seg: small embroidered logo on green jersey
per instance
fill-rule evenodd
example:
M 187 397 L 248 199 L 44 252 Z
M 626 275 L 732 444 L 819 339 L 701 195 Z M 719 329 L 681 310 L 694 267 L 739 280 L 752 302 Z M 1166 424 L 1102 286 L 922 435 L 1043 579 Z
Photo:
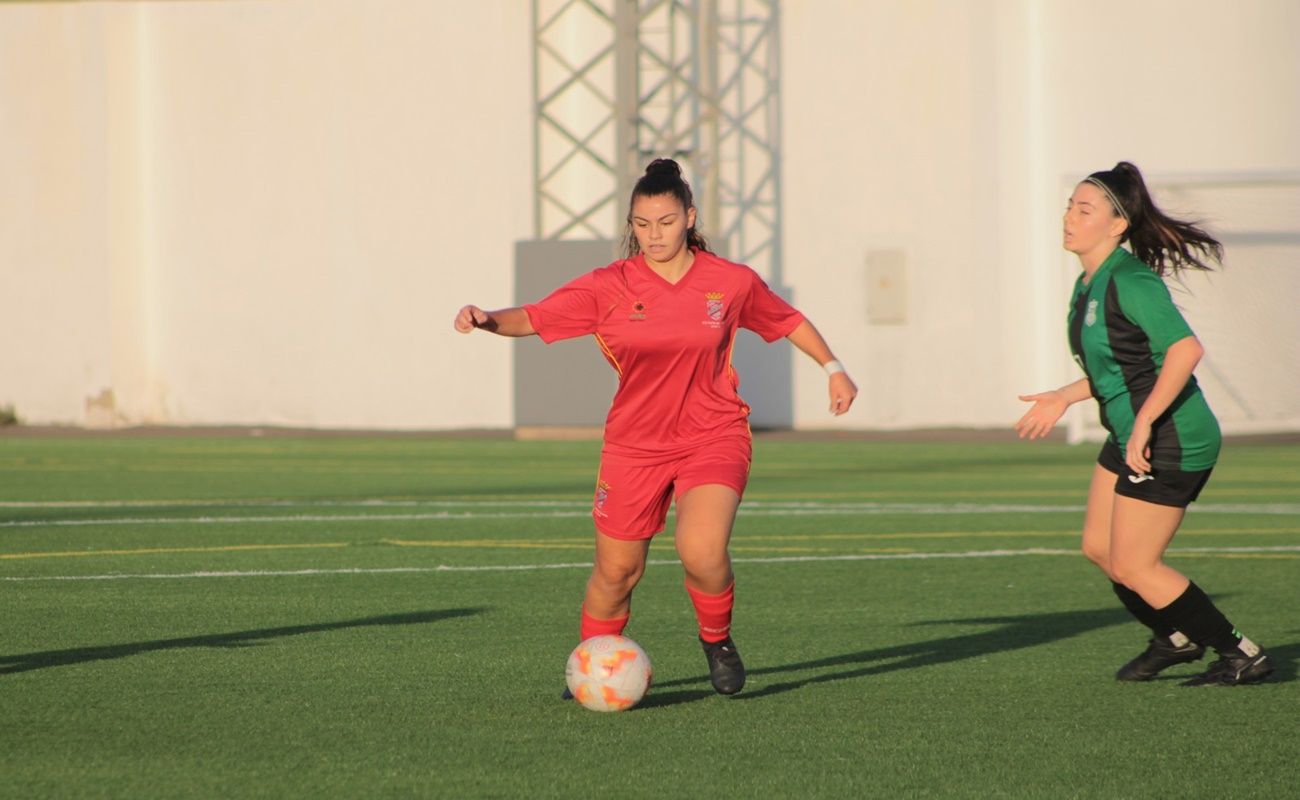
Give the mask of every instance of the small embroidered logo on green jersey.
M 1085 325 L 1089 327 L 1093 326 L 1097 320 L 1097 312 L 1098 300 L 1094 299 L 1090 299 L 1087 306 L 1087 309 L 1084 321 Z

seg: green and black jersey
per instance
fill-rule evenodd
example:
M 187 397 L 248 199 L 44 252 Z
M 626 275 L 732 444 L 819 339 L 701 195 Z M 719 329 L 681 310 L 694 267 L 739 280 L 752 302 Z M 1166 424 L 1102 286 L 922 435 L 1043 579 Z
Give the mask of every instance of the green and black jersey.
M 1092 394 L 1099 402 L 1101 423 L 1122 451 L 1126 446 L 1137 413 L 1154 386 L 1169 346 L 1193 333 L 1177 309 L 1163 280 L 1126 249 L 1117 247 L 1085 284 L 1081 274 L 1075 285 L 1068 317 L 1069 343 L 1075 359 L 1087 374 Z M 1191 471 L 1213 468 L 1222 442 L 1218 424 L 1193 376 L 1164 414 L 1154 423 L 1150 442 L 1152 466 Z

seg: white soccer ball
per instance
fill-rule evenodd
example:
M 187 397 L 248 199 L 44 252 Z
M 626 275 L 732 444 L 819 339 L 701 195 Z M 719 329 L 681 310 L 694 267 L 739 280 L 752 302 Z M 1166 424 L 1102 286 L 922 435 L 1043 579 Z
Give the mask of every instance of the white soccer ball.
M 633 640 L 619 635 L 599 635 L 583 641 L 570 654 L 566 667 L 566 683 L 575 700 L 585 707 L 595 711 L 623 711 L 635 706 L 646 694 L 652 679 L 652 667 L 646 652 Z

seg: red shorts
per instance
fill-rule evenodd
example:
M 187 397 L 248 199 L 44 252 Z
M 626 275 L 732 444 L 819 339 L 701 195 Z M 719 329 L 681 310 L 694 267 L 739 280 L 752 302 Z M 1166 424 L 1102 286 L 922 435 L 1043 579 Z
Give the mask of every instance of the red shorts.
M 602 533 L 613 538 L 628 540 L 646 540 L 663 530 L 671 502 L 692 488 L 708 484 L 725 485 L 742 496 L 746 486 L 752 457 L 752 440 L 746 435 L 714 440 L 684 455 L 661 462 L 647 462 L 644 458 L 632 459 L 603 453 L 592 511 L 596 528 Z

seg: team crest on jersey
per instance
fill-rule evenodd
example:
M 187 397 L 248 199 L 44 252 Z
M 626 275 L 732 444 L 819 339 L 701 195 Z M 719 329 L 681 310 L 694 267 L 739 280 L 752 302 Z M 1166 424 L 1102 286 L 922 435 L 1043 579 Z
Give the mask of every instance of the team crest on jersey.
M 629 321 L 644 321 L 646 318 L 646 306 L 644 302 L 640 300 L 638 300 L 633 303 L 629 317 Z
M 710 292 L 705 294 L 706 302 L 706 312 L 708 319 L 704 324 L 709 324 L 714 327 L 718 327 L 722 323 L 724 316 L 724 303 L 723 301 L 724 293 L 720 292 Z
M 1093 326 L 1097 320 L 1097 315 L 1098 299 L 1090 299 L 1088 303 L 1084 321 L 1084 324 L 1089 327 Z
M 605 481 L 598 481 L 593 507 L 593 514 L 603 517 L 607 516 L 604 507 L 608 499 L 610 487 Z

